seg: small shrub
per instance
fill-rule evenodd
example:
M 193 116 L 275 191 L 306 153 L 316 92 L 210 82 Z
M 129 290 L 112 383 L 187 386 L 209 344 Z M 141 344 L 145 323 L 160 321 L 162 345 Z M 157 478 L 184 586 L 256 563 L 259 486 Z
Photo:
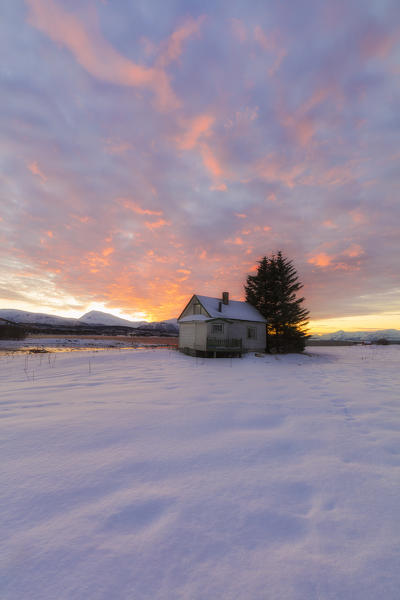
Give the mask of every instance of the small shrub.
M 9 340 L 16 340 L 25 339 L 27 332 L 25 328 L 16 324 L 8 323 L 0 326 L 0 339 Z

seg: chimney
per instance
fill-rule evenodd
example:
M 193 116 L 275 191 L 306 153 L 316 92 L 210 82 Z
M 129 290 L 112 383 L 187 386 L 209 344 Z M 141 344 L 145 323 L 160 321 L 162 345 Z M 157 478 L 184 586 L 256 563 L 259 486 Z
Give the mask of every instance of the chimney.
M 222 301 L 224 305 L 228 305 L 229 303 L 229 292 L 223 292 L 222 295 Z

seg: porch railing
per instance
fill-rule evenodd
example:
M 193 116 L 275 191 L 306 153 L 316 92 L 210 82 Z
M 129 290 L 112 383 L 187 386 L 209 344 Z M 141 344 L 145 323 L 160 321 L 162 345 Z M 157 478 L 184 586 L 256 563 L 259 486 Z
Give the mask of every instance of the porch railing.
M 239 338 L 223 338 L 207 337 L 207 349 L 216 351 L 219 350 L 242 350 L 242 340 Z

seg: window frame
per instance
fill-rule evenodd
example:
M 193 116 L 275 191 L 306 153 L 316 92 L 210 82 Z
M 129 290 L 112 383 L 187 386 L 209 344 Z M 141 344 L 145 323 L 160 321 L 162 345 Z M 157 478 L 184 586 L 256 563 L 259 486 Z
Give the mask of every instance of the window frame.
M 213 334 L 224 334 L 224 323 L 212 323 L 211 332 Z
M 253 326 L 247 326 L 247 339 L 257 340 L 257 327 Z

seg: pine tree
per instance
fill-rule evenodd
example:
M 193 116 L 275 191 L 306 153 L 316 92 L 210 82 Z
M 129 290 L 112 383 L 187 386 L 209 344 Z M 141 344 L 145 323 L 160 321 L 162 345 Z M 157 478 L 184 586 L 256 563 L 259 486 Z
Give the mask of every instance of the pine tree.
M 291 261 L 282 255 L 281 251 L 269 257 L 264 256 L 260 261 L 256 275 L 249 275 L 245 287 L 246 301 L 255 306 L 267 320 L 267 353 L 274 349 L 278 352 L 300 351 L 304 350 L 307 333 L 306 329 L 309 312 L 302 305 L 304 297 L 297 298 L 296 294 L 303 286 Z

